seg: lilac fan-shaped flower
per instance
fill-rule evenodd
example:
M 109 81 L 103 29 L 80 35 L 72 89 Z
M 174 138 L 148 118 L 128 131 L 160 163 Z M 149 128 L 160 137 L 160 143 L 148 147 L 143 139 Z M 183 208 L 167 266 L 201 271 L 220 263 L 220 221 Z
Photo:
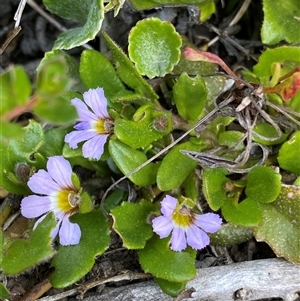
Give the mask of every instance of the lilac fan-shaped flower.
M 94 89 L 91 89 L 83 94 L 84 102 L 78 98 L 73 99 L 71 102 L 75 107 L 79 117 L 78 119 L 79 123 L 73 127 L 76 129 L 65 136 L 65 142 L 69 144 L 70 148 L 76 149 L 78 147 L 78 143 L 86 141 L 82 147 L 83 156 L 86 158 L 99 160 L 104 150 L 104 146 L 108 137 L 112 133 L 113 125 L 113 121 L 109 115 L 107 109 L 107 100 L 104 95 L 104 92 L 102 88 L 98 88 Z
M 79 243 L 81 235 L 81 231 L 79 225 L 69 221 L 69 217 L 73 214 L 77 212 L 80 199 L 80 193 L 74 186 L 72 182 L 72 168 L 69 162 L 61 156 L 53 156 L 48 159 L 47 166 L 47 170 L 40 170 L 31 176 L 28 182 L 28 186 L 32 191 L 39 195 L 31 195 L 24 198 L 21 203 L 21 213 L 24 217 L 31 218 L 41 217 L 35 223 L 34 228 L 44 219 L 48 212 L 53 212 L 57 221 L 56 227 L 52 230 L 51 237 L 54 238 L 59 232 L 60 244 L 63 245 L 75 245 Z
M 168 237 L 171 233 L 171 244 L 170 248 L 175 251 L 181 251 L 189 245 L 195 249 L 201 249 L 208 245 L 210 241 L 209 237 L 205 232 L 214 233 L 221 227 L 222 220 L 218 215 L 213 213 L 201 214 L 196 214 L 184 205 L 180 205 L 174 197 L 167 195 L 161 202 L 162 207 L 161 208 L 162 215 L 153 219 L 152 224 L 154 232 L 162 238 Z

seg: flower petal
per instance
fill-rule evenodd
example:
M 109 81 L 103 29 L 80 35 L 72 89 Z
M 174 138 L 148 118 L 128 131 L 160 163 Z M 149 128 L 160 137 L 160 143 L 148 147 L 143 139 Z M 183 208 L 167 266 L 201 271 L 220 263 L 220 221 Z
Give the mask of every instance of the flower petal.
M 88 140 L 98 135 L 99 134 L 95 131 L 88 130 L 84 130 L 82 131 L 73 131 L 67 134 L 65 137 L 64 141 L 69 144 L 70 148 L 75 149 L 78 147 L 78 143 Z
M 74 126 L 74 129 L 81 131 L 84 130 L 89 130 L 93 129 L 92 123 L 93 122 L 83 121 Z
M 166 195 L 164 199 L 161 202 L 161 211 L 164 216 L 169 217 L 172 215 L 178 203 L 177 199 L 169 195 Z
M 152 222 L 153 231 L 161 237 L 159 238 L 164 238 L 168 236 L 171 232 L 174 226 L 171 219 L 167 218 L 163 216 L 160 216 L 153 219 Z
M 74 107 L 76 108 L 79 118 L 80 121 L 87 121 L 89 122 L 93 120 L 98 120 L 97 116 L 91 111 L 89 110 L 87 106 L 83 101 L 78 98 L 74 98 L 71 102 Z
M 82 151 L 84 157 L 87 158 L 99 160 L 102 155 L 104 151 L 104 146 L 106 142 L 109 135 L 102 135 L 98 134 L 98 135 L 88 140 L 88 141 L 83 144 Z
M 200 229 L 195 225 L 191 225 L 186 231 L 187 241 L 188 245 L 195 249 L 199 249 L 199 250 L 203 248 L 209 244 L 210 240 L 208 236 L 204 231 Z
M 48 195 L 52 194 L 52 193 L 60 190 L 60 186 L 54 181 L 53 180 L 51 176 L 47 171 L 43 170 L 39 170 L 39 171 L 32 175 L 29 180 L 27 184 L 30 189 L 35 193 L 46 195 Z
M 68 245 L 75 245 L 79 243 L 81 236 L 81 232 L 80 228 L 78 224 L 72 223 L 69 220 L 69 216 L 67 215 L 65 215 L 62 221 L 61 227 L 59 231 L 60 244 L 63 245 L 67 246 Z
M 50 197 L 46 196 L 41 196 L 32 195 L 22 199 L 21 206 L 21 213 L 24 217 L 29 218 L 35 218 L 40 216 L 50 211 L 51 205 L 51 201 Z
M 186 248 L 187 244 L 186 243 L 185 231 L 183 228 L 179 227 L 174 227 L 174 229 L 172 233 L 171 241 L 171 245 L 170 248 L 174 251 L 181 251 Z
M 216 232 L 221 226 L 222 222 L 222 220 L 218 214 L 211 213 L 207 213 L 201 215 L 195 214 L 195 219 L 194 224 L 203 229 L 205 232 L 212 233 Z
M 53 157 L 49 157 L 47 164 L 47 169 L 53 180 L 57 182 L 60 186 L 62 188 L 74 190 L 75 189 L 71 179 L 72 173 L 72 168 L 70 163 L 62 156 L 51 156 Z
M 107 109 L 107 100 L 104 95 L 104 90 L 101 88 L 97 88 L 95 89 L 91 89 L 87 91 L 83 94 L 84 100 L 88 106 L 92 109 L 95 114 L 97 115 L 98 119 L 109 118 L 109 115 Z

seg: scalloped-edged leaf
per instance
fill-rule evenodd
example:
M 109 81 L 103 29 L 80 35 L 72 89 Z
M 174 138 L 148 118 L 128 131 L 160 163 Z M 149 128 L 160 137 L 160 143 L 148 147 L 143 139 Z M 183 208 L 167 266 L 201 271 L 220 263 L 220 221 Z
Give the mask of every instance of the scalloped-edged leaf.
M 205 83 L 202 77 L 198 76 L 191 78 L 186 73 L 182 73 L 173 88 L 175 105 L 176 105 L 179 114 L 183 119 L 187 120 L 194 121 L 198 119 L 202 111 L 207 103 L 207 92 Z
M 136 204 L 124 202 L 119 206 L 111 210 L 111 214 L 113 218 L 114 222 L 113 226 L 114 230 L 118 233 L 121 238 L 123 242 L 123 246 L 129 249 L 142 249 L 145 245 L 147 240 L 153 235 L 153 231 L 152 226 L 149 220 L 149 215 L 156 210 L 156 206 L 148 201 L 144 200 Z
M 262 43 L 272 45 L 284 40 L 289 43 L 299 43 L 300 41 L 299 19 L 300 13 L 300 6 L 298 0 L 286 0 L 283 2 L 279 1 L 267 0 L 263 0 L 263 7 L 264 17 L 261 32 Z
M 59 288 L 68 286 L 74 283 L 80 279 L 91 270 L 95 261 L 95 257 L 103 253 L 108 248 L 110 239 L 110 233 L 108 221 L 103 215 L 99 209 L 85 214 L 77 214 L 71 218 L 73 223 L 74 222 L 79 224 L 81 231 L 81 238 L 79 244 L 71 246 L 60 246 L 52 261 L 52 265 L 56 268 L 50 278 L 51 284 L 55 287 Z
M 163 21 L 157 18 L 149 18 L 138 22 L 135 27 L 131 31 L 129 37 L 129 47 L 128 47 L 130 59 L 134 62 L 137 69 L 141 75 L 145 75 L 151 78 L 158 77 L 162 77 L 173 69 L 174 65 L 178 63 L 180 56 L 181 39 L 179 34 L 175 30 L 175 29 L 171 23 Z
M 300 143 L 300 131 L 298 131 L 287 141 L 281 146 L 278 157 L 279 166 L 284 169 L 294 173 L 298 175 L 300 175 L 300 161 L 299 157 Z
M 300 245 L 299 241 L 300 235 L 300 216 L 299 212 L 300 204 L 300 187 L 289 185 L 282 185 L 281 192 L 276 201 L 269 204 L 264 204 L 260 203 L 259 205 L 262 211 L 263 217 L 262 221 L 254 230 L 255 237 L 259 241 L 265 241 L 273 250 L 278 257 L 283 257 L 295 263 L 300 263 Z
M 48 214 L 42 222 L 38 224 L 37 228 L 33 231 L 28 239 L 19 239 L 13 242 L 3 257 L 2 266 L 3 272 L 7 275 L 15 275 L 25 271 L 30 268 L 34 267 L 42 262 L 47 260 L 54 255 L 54 251 L 52 247 L 52 243 L 51 232 L 56 225 L 56 221 L 53 214 Z
M 102 36 L 103 36 L 111 52 L 117 74 L 124 83 L 131 88 L 138 94 L 142 95 L 147 101 L 151 100 L 154 101 L 158 99 L 158 95 L 154 91 L 150 84 L 142 77 L 136 69 L 133 64 L 117 44 L 104 32 L 102 32 Z
M 250 198 L 258 202 L 267 203 L 273 202 L 278 196 L 280 192 L 281 188 L 281 175 L 269 167 L 261 166 L 256 166 L 252 168 L 247 177 L 247 185 L 245 191 L 246 195 Z
M 173 282 L 184 282 L 189 280 L 193 278 L 196 274 L 196 270 L 194 265 L 196 253 L 196 251 L 191 249 L 187 249 L 186 251 L 179 252 L 175 252 L 169 249 L 169 238 L 160 239 L 157 235 L 154 235 L 147 243 L 145 247 L 139 251 L 139 260 L 141 265 L 143 269 L 146 273 L 151 273 L 153 276 Z
M 147 156 L 142 152 L 138 150 L 133 149 L 127 145 L 119 141 L 110 139 L 109 144 L 109 152 L 114 162 L 124 175 L 132 171 L 140 165 L 147 161 Z M 150 163 L 144 167 L 140 170 L 133 174 L 128 177 L 134 184 L 141 186 L 146 186 L 156 183 L 156 177 L 157 171 L 159 164 Z
M 100 31 L 104 17 L 104 11 L 103 0 L 66 0 L 62 1 L 48 0 L 42 0 L 47 9 L 53 13 L 63 18 L 68 19 L 82 23 L 84 23 L 84 26 L 70 29 L 63 33 L 59 35 L 54 45 L 54 49 L 71 49 L 78 46 L 82 45 L 95 38 L 96 34 Z

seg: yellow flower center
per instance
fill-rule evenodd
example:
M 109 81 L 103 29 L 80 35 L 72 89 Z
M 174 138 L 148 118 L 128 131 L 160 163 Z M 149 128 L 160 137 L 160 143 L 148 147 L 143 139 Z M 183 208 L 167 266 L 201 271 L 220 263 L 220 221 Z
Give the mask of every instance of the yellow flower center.
M 174 211 L 174 212 L 172 215 L 172 219 L 178 226 L 185 227 L 189 227 L 192 222 L 192 217 L 191 212 L 186 206 L 182 205 L 178 205 Z
M 96 121 L 94 125 L 94 129 L 100 134 L 110 134 L 113 130 L 113 120 L 111 119 L 100 119 Z
M 71 214 L 75 213 L 78 209 L 81 199 L 79 194 L 74 191 L 70 190 L 67 190 L 63 189 L 65 190 L 60 190 L 57 196 L 59 209 L 63 212 Z

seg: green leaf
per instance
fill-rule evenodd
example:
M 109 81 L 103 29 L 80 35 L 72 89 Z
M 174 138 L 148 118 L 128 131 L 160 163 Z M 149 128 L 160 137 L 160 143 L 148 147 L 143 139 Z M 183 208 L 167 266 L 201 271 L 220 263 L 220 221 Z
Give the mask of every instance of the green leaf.
M 286 170 L 294 173 L 298 175 L 300 175 L 300 162 L 299 158 L 300 140 L 300 131 L 298 131 L 287 141 L 283 144 L 279 152 L 278 159 L 278 160 L 280 167 Z
M 118 95 L 125 94 L 130 94 L 130 92 L 126 90 L 123 84 L 117 74 L 114 68 L 108 59 L 104 55 L 97 51 L 93 50 L 84 50 L 81 56 L 80 63 L 80 75 L 82 80 L 84 84 L 87 89 L 92 88 L 102 87 L 104 89 L 106 97 L 111 100 L 115 100 L 118 99 Z
M 52 247 L 52 239 L 50 235 L 52 231 L 56 224 L 56 222 L 53 214 L 48 214 L 42 222 L 38 224 L 37 228 L 33 231 L 28 239 L 19 239 L 13 242 L 7 251 L 3 259 L 2 266 L 3 272 L 7 275 L 15 275 L 35 266 L 40 263 L 50 258 L 54 255 L 54 251 Z
M 43 98 L 49 96 L 53 97 L 54 96 L 58 97 L 63 95 L 63 93 L 67 92 L 70 88 L 72 86 L 73 82 L 68 73 L 68 67 L 65 55 L 61 55 L 53 56 L 49 55 L 44 58 L 38 69 L 36 87 L 36 93 L 38 97 Z
M 220 245 L 228 247 L 230 247 L 234 245 L 240 244 L 247 241 L 253 237 L 253 231 L 247 227 L 245 227 L 229 223 L 226 224 L 222 226 L 217 232 L 209 234 L 210 240 L 212 244 L 216 245 Z
M 153 231 L 152 226 L 149 220 L 150 214 L 156 210 L 156 206 L 148 201 L 144 200 L 136 204 L 128 203 L 123 201 L 122 205 L 112 209 L 111 214 L 113 218 L 114 222 L 113 226 L 114 230 L 118 233 L 121 238 L 123 242 L 123 246 L 129 249 L 142 249 L 145 245 L 147 240 L 153 235 Z
M 116 189 L 107 197 L 105 199 L 104 204 L 104 208 L 106 212 L 109 212 L 114 208 L 121 204 L 121 203 L 127 199 L 127 192 L 121 189 Z
M 278 257 L 283 257 L 295 263 L 300 263 L 300 246 L 299 242 L 300 232 L 300 217 L 299 213 L 300 203 L 300 187 L 289 185 L 283 185 L 281 191 L 281 192 L 276 201 L 269 204 L 259 204 L 263 214 L 262 222 L 254 230 L 255 237 L 259 241 L 265 241 L 272 249 Z
M 23 180 L 18 177 L 17 172 L 17 168 L 18 164 L 22 163 L 28 164 L 30 171 L 27 173 L 30 174 L 36 170 L 36 169 L 43 168 L 45 164 L 45 160 L 38 152 L 39 149 L 44 142 L 44 135 L 42 125 L 30 119 L 29 125 L 23 128 L 22 129 L 22 136 L 18 139 L 11 140 L 8 145 L 2 144 L 0 142 L 0 149 L 2 156 L 2 167 L 0 170 L 0 185 L 7 190 L 13 193 L 20 194 L 28 194 L 29 191 Z
M 245 191 L 246 195 L 250 198 L 256 201 L 264 203 L 269 203 L 274 201 L 278 196 L 280 192 L 281 188 L 281 175 L 269 167 L 257 166 L 252 168 L 247 177 L 247 183 Z
M 230 116 L 217 116 L 207 127 L 206 129 L 210 131 L 216 135 L 217 136 L 226 131 L 227 128 L 225 128 L 235 120 L 235 118 Z
M 173 88 L 174 96 L 174 100 L 179 114 L 183 119 L 193 121 L 197 120 L 201 114 L 207 102 L 207 92 L 204 80 L 201 76 L 198 76 L 191 78 L 185 73 L 183 73 L 175 84 Z
M 5 131 L 1 130 L 0 131 L 0 139 L 3 143 L 7 144 L 10 139 L 17 139 L 21 137 L 23 132 L 23 130 L 21 126 L 19 124 L 7 122 L 0 120 L 0 129 L 4 129 L 5 127 Z
M 10 297 L 10 293 L 7 289 L 5 285 L 1 282 L 0 283 L 0 299 L 3 300 L 8 299 Z
M 185 289 L 187 281 L 181 282 L 172 282 L 164 279 L 158 278 L 154 278 L 154 279 L 160 287 L 164 293 L 168 294 L 169 296 L 176 297 Z
M 222 207 L 222 213 L 226 221 L 239 225 L 248 227 L 252 227 L 256 225 L 260 222 L 262 218 L 262 214 L 257 201 L 247 198 L 239 203 L 238 201 L 239 193 L 237 195 L 224 203 Z
M 196 253 L 196 251 L 189 249 L 185 251 L 179 252 L 175 252 L 169 249 L 169 238 L 160 239 L 157 235 L 154 235 L 147 243 L 144 249 L 139 250 L 139 260 L 141 265 L 143 269 L 146 273 L 151 273 L 155 277 L 163 279 L 169 281 L 174 282 L 178 282 L 182 283 L 191 279 L 196 275 L 196 270 L 194 264 Z
M 124 175 L 130 172 L 136 168 L 143 163 L 147 161 L 147 156 L 143 152 L 133 149 L 122 142 L 110 139 L 109 144 L 109 152 L 114 162 L 122 172 Z M 137 172 L 129 176 L 129 179 L 135 184 L 141 186 L 147 186 L 156 183 L 156 177 L 158 165 L 153 163 L 150 163 Z
M 146 75 L 150 78 L 157 76 L 161 77 L 170 72 L 180 59 L 180 55 L 181 39 L 172 24 L 168 22 L 164 22 L 157 18 L 149 18 L 138 22 L 134 28 L 133 27 L 129 35 L 129 45 L 128 47 L 130 59 L 135 63 L 137 69 L 141 75 Z
M 68 246 L 59 246 L 58 250 L 53 259 L 51 264 L 56 268 L 50 279 L 51 283 L 54 287 L 59 288 L 68 286 L 79 280 L 91 270 L 95 262 L 95 257 L 103 253 L 108 248 L 110 239 L 110 233 L 108 221 L 102 214 L 100 210 L 94 210 L 85 214 L 77 214 L 71 218 L 71 221 L 79 224 L 81 231 L 81 238 L 78 245 Z
M 200 22 L 203 22 L 207 21 L 216 10 L 215 2 L 213 0 L 209 0 L 198 4 L 198 6 L 200 10 Z
M 45 131 L 44 136 L 44 143 L 39 150 L 39 151 L 45 158 L 57 155 L 61 155 L 62 153 L 63 147 L 65 143 L 64 144 L 64 140 L 65 136 L 68 132 L 67 128 L 59 127 L 57 128 L 53 128 L 47 131 Z
M 66 72 L 68 79 L 71 79 L 71 83 L 72 85 L 71 90 L 74 91 L 83 91 L 83 88 L 79 74 L 79 64 L 76 59 L 62 50 L 51 50 L 53 51 L 46 52 L 37 69 L 37 73 L 39 74 L 44 67 L 44 65 L 48 65 L 48 62 L 59 60 L 63 61 L 66 67 Z
M 23 128 L 24 136 L 20 139 L 16 140 L 12 140 L 9 146 L 8 153 L 9 151 L 9 161 L 17 161 L 21 159 L 25 159 L 30 160 L 30 156 L 34 153 L 37 152 L 44 142 L 44 134 L 43 129 L 41 124 L 33 120 L 30 120 L 28 125 Z
M 260 83 L 265 83 L 269 82 L 270 78 L 273 74 L 273 63 L 282 63 L 286 61 L 290 61 L 300 63 L 300 48 L 295 46 L 283 46 L 271 49 L 268 49 L 262 53 L 259 57 L 259 62 L 253 67 L 253 71 L 260 80 Z M 292 69 L 294 68 L 289 68 Z
M 203 171 L 203 193 L 211 209 L 215 211 L 219 210 L 226 201 L 229 201 L 229 198 L 227 197 L 226 184 L 231 181 L 226 177 L 227 173 L 228 173 L 226 169 L 218 168 L 208 168 Z
M 263 4 L 264 18 L 262 26 L 261 33 L 262 43 L 272 45 L 280 42 L 284 40 L 290 43 L 299 43 L 300 41 L 299 21 L 300 11 L 299 0 L 287 0 L 283 2 L 279 1 L 263 0 Z
M 137 110 L 133 117 L 134 121 L 118 118 L 120 119 L 115 120 L 114 127 L 114 132 L 119 140 L 125 143 L 133 148 L 143 148 L 167 134 L 172 130 L 172 123 L 171 114 L 167 112 L 155 111 L 153 107 L 149 107 L 149 105 L 145 105 Z
M 34 107 L 34 113 L 41 118 L 49 122 L 61 125 L 71 123 L 76 119 L 77 115 L 75 107 L 71 105 L 70 101 L 73 97 L 74 93 L 67 93 L 70 89 L 75 81 L 72 78 L 69 73 L 69 68 L 67 60 L 66 62 L 67 57 L 57 51 L 57 55 L 51 54 L 44 58 L 38 70 L 36 94 L 37 103 Z M 64 114 L 57 114 L 57 112 L 64 112 Z
M 38 104 L 34 107 L 34 111 L 37 116 L 46 121 L 53 124 L 60 125 L 64 125 L 72 123 L 77 117 L 77 112 L 75 108 L 70 101 L 73 97 L 69 97 L 66 93 L 63 97 L 56 97 L 49 95 L 49 97 L 43 97 L 43 99 L 39 99 Z M 56 112 L 63 112 L 63 114 L 59 114 Z
M 117 44 L 104 32 L 102 32 L 102 36 L 103 36 L 111 52 L 115 67 L 117 73 L 119 77 L 126 85 L 134 90 L 138 94 L 142 95 L 147 101 L 151 100 L 154 101 L 158 99 L 158 95 L 154 91 L 150 84 L 142 77 L 136 69 L 133 64 Z
M 200 151 L 203 145 L 198 145 L 191 142 L 187 141 L 172 148 L 170 152 L 164 157 L 160 166 L 158 169 L 157 178 L 157 184 L 160 190 L 167 191 L 175 188 L 182 184 L 188 176 L 197 166 L 197 162 L 191 159 L 179 151 L 182 150 Z
M 53 13 L 63 18 L 68 19 L 82 23 L 85 23 L 83 27 L 79 27 L 70 29 L 63 33 L 59 35 L 54 45 L 54 49 L 71 49 L 78 46 L 82 45 L 95 38 L 96 34 L 100 31 L 104 17 L 104 11 L 103 0 L 66 0 L 62 1 L 48 0 L 42 0 L 47 9 Z
M 163 0 L 165 1 L 157 0 L 142 0 L 144 1 L 136 0 L 132 0 L 130 1 L 137 9 L 142 10 L 144 10 L 153 8 L 157 7 L 175 5 L 173 6 L 188 5 L 195 5 L 199 6 L 199 4 L 206 2 L 207 0 Z M 207 1 L 209 1 L 210 3 L 210 0 Z
M 215 72 L 216 70 L 216 65 L 212 63 L 199 61 L 193 61 L 187 60 L 184 56 L 183 52 L 181 52 L 181 55 L 180 60 L 177 65 L 175 65 L 171 73 L 177 75 L 179 75 L 185 72 L 190 75 L 196 75 L 211 74 Z M 182 48 L 183 48 L 188 45 L 190 45 L 190 43 L 185 36 L 182 36 L 182 41 L 183 45 Z M 212 76 L 211 78 L 220 78 L 222 77 L 220 76 Z M 221 87 L 217 85 L 215 88 L 219 88 Z M 222 78 L 225 79 L 223 76 Z
M 244 136 L 245 135 L 241 132 L 237 131 L 224 131 L 226 132 L 222 132 L 219 134 L 219 138 L 218 140 L 220 145 L 224 145 L 230 148 L 233 147 L 235 151 L 243 151 L 245 148 L 244 144 L 238 142 L 241 142 Z
M 191 172 L 190 174 L 185 181 L 183 187 L 184 187 L 185 197 L 186 197 L 193 200 L 195 203 L 199 198 L 199 179 L 195 172 Z
M 289 134 L 282 133 L 282 134 L 278 139 L 274 140 L 273 139 L 279 136 L 276 130 L 271 124 L 263 122 L 260 122 L 255 125 L 253 129 L 253 132 L 258 134 L 267 138 L 272 138 L 272 140 L 262 139 L 254 134 L 253 136 L 253 140 L 258 143 L 269 146 L 272 145 L 282 144 L 286 139 L 288 135 Z
M 32 92 L 31 83 L 29 77 L 26 72 L 22 66 L 15 66 L 10 68 L 5 72 L 0 75 L 0 84 L 1 88 L 0 99 L 0 109 L 1 115 L 3 115 L 19 105 L 25 105 L 28 99 Z

